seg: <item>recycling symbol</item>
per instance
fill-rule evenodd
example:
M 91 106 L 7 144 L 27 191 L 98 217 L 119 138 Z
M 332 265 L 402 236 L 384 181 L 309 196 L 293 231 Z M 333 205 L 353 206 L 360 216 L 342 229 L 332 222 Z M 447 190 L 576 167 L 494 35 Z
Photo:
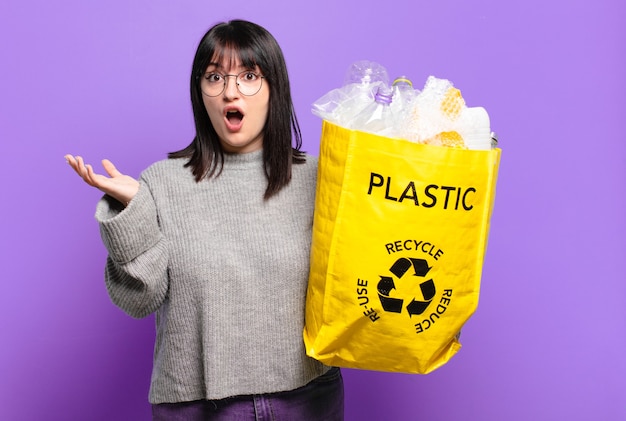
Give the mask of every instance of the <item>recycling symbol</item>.
M 417 277 L 417 281 L 425 279 L 430 269 L 426 260 L 422 259 L 408 258 L 400 258 L 391 266 L 390 271 L 395 277 L 396 281 L 409 282 L 415 282 L 410 277 Z M 401 313 L 404 305 L 404 298 L 395 298 L 391 296 L 393 290 L 396 290 L 396 285 L 393 277 L 385 276 L 380 276 L 380 280 L 377 286 L 378 293 L 381 304 L 384 310 L 388 312 Z M 435 285 L 432 279 L 422 281 L 419 285 L 422 297 L 417 298 L 413 296 L 411 301 L 406 305 L 406 309 L 410 317 L 421 314 L 426 310 L 436 293 Z M 407 273 L 413 267 L 413 273 Z

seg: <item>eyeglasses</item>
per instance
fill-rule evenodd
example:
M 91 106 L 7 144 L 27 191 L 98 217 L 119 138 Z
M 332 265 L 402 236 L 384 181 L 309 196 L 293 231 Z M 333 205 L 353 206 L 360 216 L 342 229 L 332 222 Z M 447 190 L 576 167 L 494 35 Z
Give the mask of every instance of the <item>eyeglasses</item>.
M 243 95 L 248 96 L 252 96 L 256 94 L 260 91 L 264 77 L 247 70 L 235 75 L 228 74 L 224 75 L 217 73 L 211 72 L 204 75 L 200 85 L 203 93 L 210 97 L 220 96 L 224 91 L 226 87 L 228 77 L 235 77 L 238 91 Z

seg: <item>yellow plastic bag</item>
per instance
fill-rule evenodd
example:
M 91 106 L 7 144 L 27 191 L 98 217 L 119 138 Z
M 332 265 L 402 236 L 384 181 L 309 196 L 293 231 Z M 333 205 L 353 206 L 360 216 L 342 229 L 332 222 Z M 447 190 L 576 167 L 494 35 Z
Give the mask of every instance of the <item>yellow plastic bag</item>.
M 425 374 L 445 364 L 460 348 L 457 335 L 477 307 L 483 260 L 486 247 L 501 149 L 482 151 L 417 144 L 346 129 L 324 121 L 320 149 L 310 275 L 306 301 L 306 317 L 304 339 L 308 355 L 328 365 L 373 370 Z

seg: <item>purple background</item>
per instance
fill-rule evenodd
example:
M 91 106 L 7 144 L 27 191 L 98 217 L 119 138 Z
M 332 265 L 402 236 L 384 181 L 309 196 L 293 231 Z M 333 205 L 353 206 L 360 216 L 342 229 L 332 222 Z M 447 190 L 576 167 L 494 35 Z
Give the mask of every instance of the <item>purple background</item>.
M 463 348 L 447 365 L 426 376 L 345 370 L 347 420 L 626 420 L 625 156 L 624 118 L 626 91 L 626 7 L 622 0 L 431 1 L 401 0 L 389 3 L 320 0 L 303 3 L 275 0 L 244 2 L 139 0 L 85 1 L 3 0 L 0 4 L 1 76 L 0 80 L 1 198 L 0 385 L 0 420 L 147 420 L 151 416 L 147 399 L 154 332 L 153 317 L 137 321 L 125 315 L 109 302 L 102 279 L 105 254 L 93 215 L 99 192 L 84 185 L 64 162 L 64 153 L 81 154 L 100 169 L 99 159 L 108 157 L 124 172 L 134 176 L 151 163 L 188 144 L 193 132 L 187 84 L 192 57 L 201 35 L 216 21 L 240 17 L 258 22 L 274 33 L 286 55 L 306 149 L 317 154 L 321 123 L 310 111 L 310 103 L 342 82 L 345 70 L 355 60 L 368 59 L 384 64 L 392 77 L 405 74 L 421 87 L 429 74 L 449 79 L 460 89 L 469 106 L 485 106 L 504 151 L 478 310 L 463 330 Z

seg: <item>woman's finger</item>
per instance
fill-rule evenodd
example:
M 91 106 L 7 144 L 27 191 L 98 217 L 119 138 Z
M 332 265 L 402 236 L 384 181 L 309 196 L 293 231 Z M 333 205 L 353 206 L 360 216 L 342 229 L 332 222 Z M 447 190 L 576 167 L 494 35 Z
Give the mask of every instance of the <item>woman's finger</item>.
M 76 158 L 78 165 L 78 172 L 81 177 L 86 182 L 91 185 L 88 174 L 88 170 L 87 166 L 84 161 L 84 160 L 81 156 L 77 156 Z
M 75 170 L 76 162 L 73 156 L 69 154 L 66 154 L 64 157 L 67 163 Z
M 95 187 L 99 187 L 97 182 L 96 179 L 96 175 L 93 170 L 93 168 L 90 164 L 88 164 L 84 166 L 86 170 L 85 180 L 88 184 Z
M 115 166 L 111 161 L 107 159 L 102 159 L 102 164 L 105 170 L 109 176 L 114 178 L 116 177 L 123 176 L 123 174 L 118 171 Z
M 79 166 L 79 164 L 77 160 L 74 156 L 70 155 L 66 155 L 66 160 L 67 162 L 70 166 L 78 175 L 82 177 L 80 173 Z
M 79 175 L 85 181 L 87 181 L 87 171 L 83 158 L 80 156 L 76 156 L 77 167 L 76 170 Z

